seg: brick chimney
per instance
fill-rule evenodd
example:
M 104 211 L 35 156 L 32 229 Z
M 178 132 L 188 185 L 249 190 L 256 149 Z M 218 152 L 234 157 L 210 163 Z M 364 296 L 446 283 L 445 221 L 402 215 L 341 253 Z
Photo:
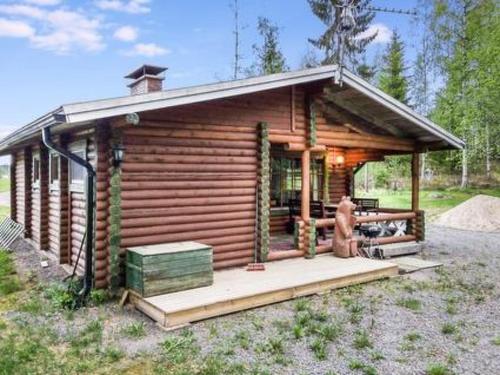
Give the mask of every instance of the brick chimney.
M 167 70 L 167 68 L 157 66 L 149 65 L 144 65 L 125 76 L 125 78 L 135 80 L 130 84 L 126 86 L 130 88 L 131 95 L 136 95 L 154 92 L 162 91 L 162 86 L 164 78 L 165 77 L 161 74 Z

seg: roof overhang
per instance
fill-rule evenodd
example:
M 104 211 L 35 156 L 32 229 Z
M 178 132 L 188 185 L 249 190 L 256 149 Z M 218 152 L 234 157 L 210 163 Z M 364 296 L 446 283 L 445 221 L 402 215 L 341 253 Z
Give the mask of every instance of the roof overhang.
M 315 81 L 339 79 L 339 68 L 335 65 L 329 65 L 305 70 L 275 74 L 252 78 L 177 89 L 139 95 L 70 104 L 64 105 L 14 132 L 0 141 L 0 154 L 5 153 L 17 144 L 37 136 L 39 130 L 46 126 L 63 127 L 67 129 L 78 128 L 97 121 L 136 112 L 137 113 L 237 96 L 290 86 L 310 83 Z M 348 71 L 344 69 L 343 76 L 344 82 L 400 116 L 416 126 L 420 127 L 451 147 L 460 149 L 464 147 L 464 142 L 417 113 L 407 106 L 399 102 Z

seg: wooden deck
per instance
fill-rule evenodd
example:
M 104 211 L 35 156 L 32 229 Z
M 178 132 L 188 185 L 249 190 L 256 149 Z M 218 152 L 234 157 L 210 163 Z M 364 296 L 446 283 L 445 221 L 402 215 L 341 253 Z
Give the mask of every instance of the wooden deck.
M 130 301 L 140 310 L 166 328 L 173 328 L 184 324 L 230 313 L 291 299 L 301 296 L 324 292 L 328 290 L 388 277 L 399 274 L 397 265 L 384 261 L 373 260 L 359 257 L 346 259 L 334 258 L 330 253 L 310 259 L 298 258 L 266 263 L 266 271 L 259 271 L 249 272 L 242 268 L 214 272 L 214 285 L 146 298 L 142 298 L 134 293 L 130 292 Z

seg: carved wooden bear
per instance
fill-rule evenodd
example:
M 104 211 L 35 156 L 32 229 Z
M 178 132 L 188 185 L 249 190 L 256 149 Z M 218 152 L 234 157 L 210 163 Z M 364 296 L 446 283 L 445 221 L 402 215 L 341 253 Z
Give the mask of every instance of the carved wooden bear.
M 334 255 L 343 258 L 358 256 L 357 245 L 357 240 L 352 238 L 354 226 L 356 222 L 353 212 L 357 205 L 351 202 L 350 197 L 343 196 L 336 212 L 333 245 L 333 249 Z

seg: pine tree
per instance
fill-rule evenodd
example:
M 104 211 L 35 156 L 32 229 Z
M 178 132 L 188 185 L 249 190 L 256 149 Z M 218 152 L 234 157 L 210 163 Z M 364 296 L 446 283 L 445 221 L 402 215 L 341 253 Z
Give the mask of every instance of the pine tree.
M 339 62 L 339 41 L 341 29 L 340 25 L 341 19 L 342 6 L 346 3 L 344 0 L 307 0 L 310 6 L 312 11 L 323 23 L 326 27 L 325 31 L 318 39 L 309 39 L 310 43 L 317 48 L 324 51 L 325 56 L 322 62 L 323 65 L 337 63 Z M 345 55 L 353 68 L 358 64 L 358 56 L 364 53 L 368 44 L 374 40 L 377 34 L 376 32 L 371 35 L 365 35 L 371 22 L 375 16 L 375 12 L 362 10 L 370 4 L 370 0 L 355 0 L 347 2 L 356 6 L 356 24 L 345 44 Z
M 404 61 L 404 45 L 397 31 L 393 31 L 390 43 L 387 48 L 384 58 L 384 64 L 379 79 L 379 88 L 399 101 L 404 103 L 408 103 L 408 80 L 405 74 L 406 67 Z
M 378 85 L 380 89 L 397 100 L 403 103 L 408 103 L 408 80 L 405 75 L 404 50 L 404 45 L 398 33 L 394 30 L 391 37 L 391 40 L 383 57 L 383 65 L 379 77 Z M 410 160 L 408 156 L 394 156 L 386 158 L 385 164 L 393 179 L 393 189 L 398 189 L 398 183 L 397 178 L 408 175 L 409 173 Z
M 262 75 L 278 73 L 288 70 L 284 56 L 279 46 L 279 30 L 277 26 L 271 23 L 269 19 L 263 17 L 259 17 L 258 22 L 258 31 L 263 40 L 261 46 L 253 45 L 254 52 L 258 60 L 250 70 L 248 75 Z

